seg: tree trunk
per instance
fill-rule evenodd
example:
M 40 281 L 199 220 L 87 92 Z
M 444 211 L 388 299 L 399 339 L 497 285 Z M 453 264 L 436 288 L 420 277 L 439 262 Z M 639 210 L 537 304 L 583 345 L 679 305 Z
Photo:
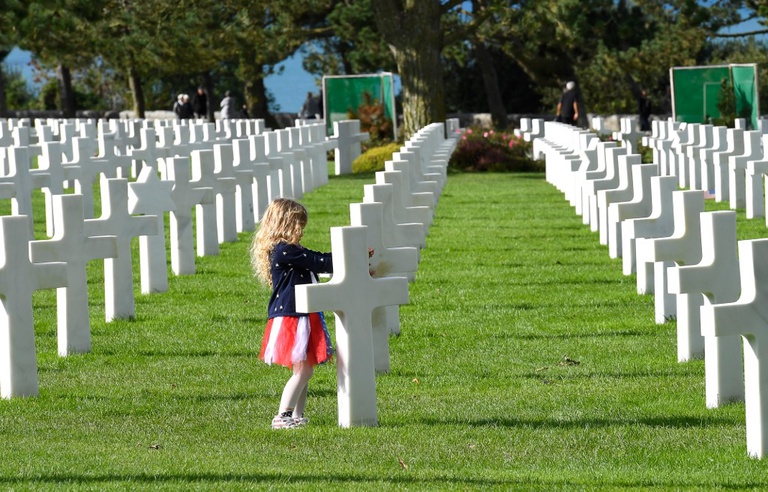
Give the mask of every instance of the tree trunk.
M 215 108 L 214 103 L 215 99 L 213 78 L 209 70 L 203 73 L 203 83 L 204 89 L 207 99 L 207 118 L 208 122 L 215 122 Z
M 60 100 L 60 104 L 64 118 L 74 118 L 76 115 L 76 108 L 72 86 L 71 75 L 69 68 L 61 63 L 57 68 L 57 77 Z
M 264 81 L 264 70 L 262 65 L 255 62 L 255 56 L 246 56 L 244 51 L 240 58 L 239 74 L 244 84 L 244 91 L 245 103 L 248 109 L 248 113 L 251 118 L 264 119 L 267 127 L 273 128 L 277 128 L 277 121 L 269 111 L 268 107 L 268 103 Z
M 489 108 L 494 126 L 500 129 L 505 129 L 508 125 L 507 111 L 504 105 L 498 83 L 498 79 L 493 60 L 490 54 L 482 41 L 475 42 L 475 51 L 480 67 Z
M 7 101 L 5 81 L 5 77 L 4 70 L 0 64 L 0 117 L 7 117 Z M 0 50 L 0 63 L 3 62 L 10 52 L 10 50 Z
M 443 39 L 441 27 L 441 0 L 376 0 L 372 5 L 378 29 L 394 54 L 402 85 L 403 109 L 403 133 L 406 139 L 431 122 L 441 122 L 445 120 L 445 93 L 442 66 L 440 56 L 443 46 Z
M 135 68 L 131 65 L 128 70 L 129 84 L 134 103 L 135 118 L 145 118 L 145 113 L 146 109 L 141 80 L 139 75 Z

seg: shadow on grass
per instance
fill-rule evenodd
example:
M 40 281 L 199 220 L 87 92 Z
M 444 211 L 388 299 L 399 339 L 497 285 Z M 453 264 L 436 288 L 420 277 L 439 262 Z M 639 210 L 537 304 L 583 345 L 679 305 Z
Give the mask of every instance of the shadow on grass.
M 565 333 L 555 334 L 551 333 L 531 334 L 524 334 L 518 335 L 513 333 L 495 334 L 489 334 L 487 338 L 515 339 L 524 340 L 542 340 L 561 339 L 565 340 L 572 339 L 587 339 L 609 337 L 640 337 L 657 336 L 656 332 L 648 330 L 622 330 L 620 331 L 610 331 L 583 333 Z
M 422 419 L 421 423 L 428 425 L 441 425 L 483 427 L 528 428 L 539 429 L 564 429 L 603 428 L 621 426 L 635 426 L 640 425 L 658 428 L 673 428 L 678 429 L 744 425 L 739 420 L 713 416 L 703 419 L 697 416 L 680 416 L 676 417 L 656 417 L 646 418 L 586 419 L 562 420 L 545 419 L 539 420 L 530 420 L 510 418 L 482 418 L 471 420 L 456 418 L 443 419 L 429 418 Z
M 335 488 L 341 486 L 358 488 L 369 484 L 378 490 L 384 484 L 435 489 L 444 488 L 477 489 L 500 487 L 523 490 L 561 490 L 599 485 L 600 488 L 615 487 L 620 489 L 654 487 L 677 489 L 681 487 L 707 488 L 713 486 L 711 481 L 673 479 L 668 481 L 639 478 L 635 481 L 625 479 L 609 480 L 602 476 L 598 482 L 585 481 L 575 484 L 573 480 L 523 478 L 501 479 L 471 477 L 413 476 L 404 470 L 400 476 L 381 477 L 346 473 L 303 474 L 294 472 L 278 473 L 273 472 L 253 473 L 213 473 L 209 472 L 160 474 L 154 473 L 111 473 L 99 474 L 53 473 L 36 475 L 32 478 L 21 476 L 0 477 L 0 483 L 10 485 L 22 485 L 27 486 L 36 484 L 63 485 L 83 484 L 93 486 L 100 484 L 133 484 L 169 486 L 184 484 L 209 486 L 213 487 L 226 485 L 239 487 L 257 484 L 262 487 L 279 488 L 303 486 L 309 487 L 328 484 Z M 739 488 L 760 488 L 766 483 L 753 481 L 738 484 Z

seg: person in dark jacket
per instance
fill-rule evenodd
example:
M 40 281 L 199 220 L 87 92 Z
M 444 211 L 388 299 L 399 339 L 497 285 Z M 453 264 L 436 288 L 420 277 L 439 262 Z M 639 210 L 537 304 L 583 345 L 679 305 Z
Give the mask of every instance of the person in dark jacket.
M 193 98 L 192 102 L 192 106 L 194 111 L 195 117 L 199 119 L 207 119 L 207 96 L 203 88 L 204 87 L 198 87 L 197 91 Z
M 557 120 L 571 125 L 577 125 L 579 115 L 578 112 L 577 100 L 574 82 L 570 81 L 566 85 L 566 89 L 562 95 L 560 100 L 557 106 L 556 117 Z

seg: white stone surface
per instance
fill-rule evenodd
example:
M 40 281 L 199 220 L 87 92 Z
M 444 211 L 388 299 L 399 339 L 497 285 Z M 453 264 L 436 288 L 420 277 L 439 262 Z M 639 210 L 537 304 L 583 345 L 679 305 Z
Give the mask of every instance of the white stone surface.
M 426 247 L 426 235 L 423 223 L 402 223 L 397 221 L 394 210 L 396 205 L 394 195 L 393 185 L 389 184 L 376 184 L 374 185 L 364 185 L 364 196 L 363 201 L 366 203 L 376 202 L 381 203 L 384 207 L 384 219 L 385 237 L 390 238 L 392 246 L 405 246 L 421 248 Z
M 214 196 L 213 189 L 193 186 L 191 179 L 190 159 L 186 157 L 166 158 L 166 171 L 163 178 L 174 183 L 170 198 L 174 203 L 175 209 L 170 212 L 170 243 L 172 271 L 177 275 L 190 275 L 196 273 L 192 222 L 192 208 L 200 204 L 214 204 Z
M 117 257 L 104 259 L 105 314 L 106 322 L 118 318 L 134 319 L 135 315 L 135 302 L 133 286 L 131 239 L 135 237 L 158 234 L 157 216 L 132 216 L 128 211 L 128 183 L 126 178 L 110 178 L 102 177 L 100 182 L 102 211 L 101 218 L 85 220 L 85 232 L 88 237 L 101 236 L 115 236 L 117 246 Z
M 175 205 L 171 198 L 173 183 L 160 180 L 156 169 L 146 164 L 142 169 L 136 181 L 128 184 L 128 205 L 129 213 L 156 216 L 158 234 L 140 236 L 140 254 L 141 292 L 146 294 L 164 292 L 168 291 L 168 284 L 165 224 L 165 213 L 175 210 Z
M 213 190 L 217 193 L 216 200 L 218 239 L 220 243 L 237 241 L 237 201 L 236 192 L 238 186 L 244 187 L 251 185 L 252 177 L 249 172 L 236 171 L 233 164 L 234 159 L 232 144 L 217 144 L 213 146 L 214 173 L 217 183 L 226 183 L 220 188 L 227 191 L 219 191 L 215 185 Z
M 702 212 L 701 221 L 702 259 L 700 264 L 681 266 L 669 270 L 669 282 L 670 292 L 692 296 L 703 296 L 703 305 L 728 303 L 738 300 L 740 284 L 736 234 L 736 215 L 733 211 Z M 705 360 L 706 404 L 708 408 L 715 408 L 730 401 L 743 401 L 744 395 L 742 354 L 740 337 L 735 336 L 719 337 L 703 334 L 705 343 Z M 706 310 L 703 308 L 689 312 L 689 323 L 692 329 L 702 330 L 701 313 Z
M 191 185 L 197 188 L 211 188 L 214 197 L 213 201 L 200 203 L 195 206 L 196 231 L 196 247 L 197 257 L 219 255 L 219 246 L 217 200 L 217 192 L 222 192 L 234 196 L 236 183 L 232 180 L 220 181 L 215 178 L 214 173 L 215 164 L 213 150 L 207 150 L 194 150 L 191 155 L 192 177 Z
M 398 171 L 380 171 L 375 173 L 376 184 L 391 184 L 393 187 L 393 209 L 395 220 L 400 223 L 422 223 L 426 235 L 428 235 L 429 227 L 433 221 L 433 210 L 427 206 L 410 206 L 410 196 L 404 182 L 403 173 Z
M 642 251 L 647 261 L 655 261 L 655 310 L 657 323 L 664 323 L 670 316 L 666 305 L 667 297 L 663 294 L 670 292 L 665 269 L 683 265 L 691 265 L 699 263 L 702 258 L 700 215 L 704 210 L 704 192 L 697 190 L 673 192 L 674 231 L 671 237 L 638 240 L 638 255 Z M 700 296 L 684 294 L 676 295 L 677 337 L 678 361 L 682 362 L 704 355 L 704 342 L 698 326 L 693 327 L 690 321 L 691 312 L 698 311 L 703 301 Z M 666 267 L 663 262 L 675 262 L 674 266 Z M 645 246 L 641 248 L 639 242 L 644 242 Z
M 2 306 L 0 310 L 0 397 L 5 398 L 39 395 L 35 343 L 32 298 L 33 292 L 40 289 L 57 288 L 66 286 L 66 266 L 62 263 L 50 263 L 32 264 L 29 256 L 30 218 L 23 216 L 0 216 L 0 302 Z
M 381 306 L 404 304 L 408 302 L 408 282 L 404 277 L 388 278 L 372 278 L 369 272 L 367 227 L 331 227 L 331 241 L 334 260 L 334 274 L 329 282 L 296 286 L 296 309 L 301 312 L 334 311 L 336 318 L 336 334 L 339 425 L 343 427 L 378 425 L 373 348 L 372 315 L 374 309 Z
M 418 267 L 419 251 L 416 247 L 400 247 L 389 244 L 389 238 L 385 236 L 386 229 L 384 225 L 384 206 L 380 203 L 356 203 L 350 204 L 350 217 L 352 226 L 366 226 L 368 230 L 368 246 L 373 249 L 373 256 L 368 260 L 375 277 L 404 277 L 411 281 L 415 280 L 415 274 Z M 389 353 L 387 335 L 400 333 L 399 310 L 397 305 L 375 308 L 372 318 L 374 351 L 374 364 L 377 372 L 389 372 Z
M 733 128 L 729 128 L 726 132 L 727 147 L 725 151 L 713 153 L 714 178 L 715 200 L 718 202 L 729 200 L 730 196 L 729 173 L 729 157 L 743 154 L 744 150 L 744 142 L 745 134 L 744 130 Z
M 741 294 L 737 301 L 723 304 L 706 304 L 702 311 L 702 331 L 705 336 L 742 336 L 744 343 L 744 372 L 747 452 L 752 457 L 763 458 L 768 448 L 768 379 L 768 346 L 765 342 L 768 335 L 768 267 L 768 239 L 758 239 L 738 242 L 739 266 L 741 282 Z
M 50 240 L 30 241 L 30 255 L 32 263 L 64 262 L 66 274 L 66 286 L 57 288 L 57 338 L 59 355 L 64 356 L 75 353 L 86 353 L 91 351 L 90 319 L 88 297 L 86 265 L 89 260 L 98 259 L 113 258 L 117 256 L 117 245 L 115 236 L 87 237 L 84 228 L 84 212 L 82 196 L 78 194 L 62 195 L 52 195 L 53 219 L 56 232 Z
M 361 142 L 370 140 L 370 135 L 366 132 L 360 132 L 360 120 L 343 120 L 333 122 L 334 134 L 332 138 L 336 141 L 335 156 L 335 175 L 352 174 L 352 164 L 355 159 L 361 155 Z
M 746 208 L 746 191 L 745 173 L 748 161 L 763 160 L 763 153 L 761 143 L 761 138 L 762 134 L 758 131 L 748 131 L 744 133 L 744 149 L 742 154 L 729 156 L 728 163 L 729 204 L 731 209 Z
M 609 231 L 609 206 L 614 203 L 619 203 L 631 200 L 634 195 L 634 183 L 632 180 L 632 168 L 642 164 L 640 155 L 634 154 L 618 155 L 617 168 L 618 181 L 615 187 L 608 189 L 599 190 L 597 194 L 598 227 L 600 244 L 607 245 L 612 234 Z M 619 247 L 615 247 L 613 258 L 617 257 L 615 253 L 619 251 Z M 614 237 L 618 234 L 614 233 Z
M 614 258 L 623 257 L 622 222 L 629 219 L 648 217 L 652 210 L 651 177 L 658 175 L 658 166 L 654 164 L 639 164 L 631 167 L 630 186 L 632 193 L 631 200 L 612 202 L 608 207 L 607 229 L 608 235 L 609 257 Z

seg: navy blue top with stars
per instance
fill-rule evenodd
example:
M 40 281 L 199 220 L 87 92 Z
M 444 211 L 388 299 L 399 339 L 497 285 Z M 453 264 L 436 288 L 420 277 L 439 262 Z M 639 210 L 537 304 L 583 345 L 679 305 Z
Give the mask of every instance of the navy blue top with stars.
M 273 290 L 268 305 L 268 319 L 280 316 L 302 316 L 308 313 L 297 313 L 295 305 L 295 285 L 313 283 L 313 277 L 320 273 L 333 273 L 332 253 L 322 253 L 307 249 L 299 245 L 280 242 L 275 246 L 271 255 L 271 266 L 270 271 L 272 279 Z

